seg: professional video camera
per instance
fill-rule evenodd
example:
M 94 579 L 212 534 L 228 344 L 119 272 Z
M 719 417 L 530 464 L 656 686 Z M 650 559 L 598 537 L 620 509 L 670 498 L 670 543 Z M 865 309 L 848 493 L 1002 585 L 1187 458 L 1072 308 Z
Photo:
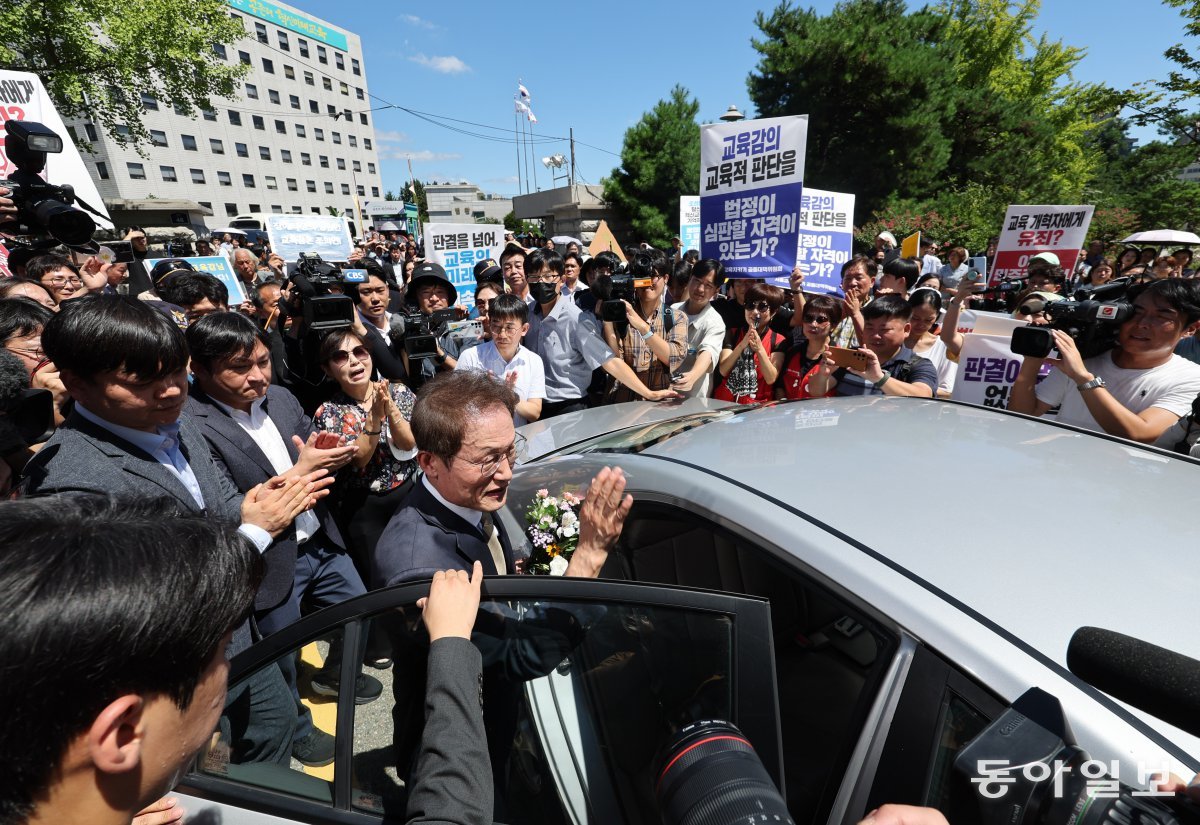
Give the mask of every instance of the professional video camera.
M 405 351 L 410 360 L 437 357 L 437 339 L 446 332 L 448 324 L 456 320 L 458 314 L 454 308 L 438 310 L 428 315 L 412 308 L 407 308 L 403 315 L 404 323 L 403 330 Z
M 959 752 L 953 766 L 975 786 L 982 825 L 1086 825 L 1108 823 L 1140 823 L 1146 825 L 1200 822 L 1200 809 L 1180 794 L 1156 798 L 1134 793 L 1134 788 L 1103 773 L 1103 763 L 1092 762 L 1086 752 L 1075 744 L 1060 703 L 1053 695 L 1032 687 Z M 1107 797 L 1096 794 L 1096 787 L 1102 787 Z M 1108 780 L 1105 786 L 1093 785 Z
M 973 294 L 972 308 L 985 311 L 1000 312 L 1010 312 L 1017 296 L 1027 288 L 1026 281 L 1019 279 L 1001 280 L 993 286 Z M 973 269 L 967 274 L 976 273 Z M 962 280 L 970 280 L 967 276 Z
M 1120 325 L 1133 316 L 1133 305 L 1123 299 L 1132 282 L 1132 278 L 1121 278 L 1102 285 L 1081 287 L 1074 292 L 1073 299 L 1047 303 L 1044 310 L 1051 318 L 1050 325 L 1019 327 L 1012 332 L 1011 349 L 1014 354 L 1039 358 L 1048 357 L 1055 347 L 1052 329 L 1063 330 L 1074 340 L 1082 358 L 1087 359 L 1112 349 L 1116 344 Z
M 601 320 L 616 323 L 627 322 L 627 314 L 621 299 L 637 307 L 636 289 L 650 287 L 654 273 L 651 254 L 640 251 L 633 254 L 629 261 L 622 270 L 614 272 L 611 276 L 611 300 L 605 299 L 601 312 Z
M 49 390 L 30 387 L 30 381 L 24 367 L 18 358 L 6 350 L 0 349 L 0 457 L 48 440 L 55 430 L 53 398 Z
M 16 217 L 0 223 L 0 231 L 14 235 L 47 235 L 70 247 L 84 247 L 91 242 L 96 226 L 90 215 L 70 205 L 77 202 L 95 214 L 95 210 L 77 199 L 72 186 L 49 184 L 40 177 L 46 166 L 47 154 L 63 152 L 63 139 L 43 124 L 29 121 L 8 120 L 5 124 L 5 153 L 16 169 L 7 180 L 0 180 L 0 186 L 12 190 L 9 195 L 17 209 Z
M 323 331 L 350 326 L 353 322 L 355 308 L 353 299 L 343 293 L 347 284 L 355 284 L 363 282 L 365 278 L 361 270 L 342 272 L 337 266 L 324 262 L 317 253 L 301 253 L 289 282 L 300 299 L 303 319 L 307 330 Z

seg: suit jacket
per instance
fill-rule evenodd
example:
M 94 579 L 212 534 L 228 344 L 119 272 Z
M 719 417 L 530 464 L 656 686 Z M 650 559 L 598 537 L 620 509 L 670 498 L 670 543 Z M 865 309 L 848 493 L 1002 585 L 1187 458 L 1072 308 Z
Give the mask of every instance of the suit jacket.
M 372 355 L 373 364 L 382 376 L 391 381 L 408 381 L 408 373 L 405 367 L 401 354 L 403 346 L 399 339 L 393 339 L 393 345 L 389 346 L 383 337 L 371 323 L 365 323 L 367 334 L 365 342 Z
M 418 480 L 402 501 L 381 536 L 371 561 L 373 587 L 389 586 L 404 581 L 431 577 L 437 570 L 454 569 L 470 571 L 474 561 L 479 560 L 483 566 L 483 572 L 488 575 L 514 572 L 512 547 L 499 519 L 494 521 L 505 559 L 505 571 L 497 570 L 482 532 L 448 509 L 427 490 L 423 480 Z
M 197 388 L 193 387 L 185 406 L 185 413 L 190 416 L 210 447 L 215 464 L 236 488 L 243 493 L 277 475 L 269 460 L 250 435 L 223 409 Z M 267 610 L 277 606 L 290 596 L 293 586 L 298 547 L 294 523 L 277 537 L 265 553 L 266 573 L 255 600 L 256 610 Z M 269 386 L 263 408 L 284 440 L 290 459 L 294 462 L 299 455 L 290 438 L 295 435 L 306 441 L 313 430 L 311 421 L 304 413 L 297 399 L 286 388 Z M 330 547 L 344 551 L 345 546 L 331 513 L 321 501 L 314 509 Z

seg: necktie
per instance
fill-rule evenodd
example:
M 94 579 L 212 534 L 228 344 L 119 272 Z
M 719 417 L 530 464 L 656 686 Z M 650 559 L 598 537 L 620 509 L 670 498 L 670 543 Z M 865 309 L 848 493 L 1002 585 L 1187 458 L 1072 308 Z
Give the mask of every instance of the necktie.
M 495 565 L 498 574 L 502 575 L 507 573 L 505 557 L 491 513 L 483 512 L 480 527 Z

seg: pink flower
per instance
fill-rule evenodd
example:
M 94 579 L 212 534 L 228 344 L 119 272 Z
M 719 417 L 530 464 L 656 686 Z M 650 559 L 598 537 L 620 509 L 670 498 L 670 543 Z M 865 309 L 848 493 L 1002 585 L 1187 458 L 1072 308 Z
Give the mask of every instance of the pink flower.
M 542 488 L 537 490 L 535 495 L 539 498 L 546 498 L 549 494 L 547 488 Z

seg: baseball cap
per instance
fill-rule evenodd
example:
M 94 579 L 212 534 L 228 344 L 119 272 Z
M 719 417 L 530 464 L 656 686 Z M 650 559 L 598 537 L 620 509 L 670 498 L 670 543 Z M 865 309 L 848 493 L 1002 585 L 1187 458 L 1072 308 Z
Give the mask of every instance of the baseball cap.
M 891 244 L 893 247 L 898 245 L 895 236 L 889 231 L 883 231 L 878 233 L 876 237 L 881 238 Z
M 477 283 L 492 283 L 503 287 L 503 278 L 501 268 L 492 264 L 482 271 L 477 271 L 475 276 Z
M 187 261 L 179 258 L 170 258 L 159 261 L 150 271 L 150 279 L 157 289 L 168 277 L 181 272 L 196 272 L 195 267 Z
M 487 258 L 477 262 L 474 267 L 473 271 L 476 281 L 481 280 L 479 275 L 491 268 L 496 267 L 496 263 L 492 258 Z
M 1033 256 L 1030 260 L 1043 260 L 1054 266 L 1060 266 L 1060 260 L 1056 254 L 1051 252 L 1043 252 Z
M 454 304 L 457 300 L 457 290 L 451 281 L 447 278 L 444 268 L 439 264 L 426 260 L 415 267 L 411 277 L 406 295 L 406 301 L 410 298 L 415 299 L 415 293 L 421 286 L 432 283 L 445 287 L 449 291 L 449 304 Z

